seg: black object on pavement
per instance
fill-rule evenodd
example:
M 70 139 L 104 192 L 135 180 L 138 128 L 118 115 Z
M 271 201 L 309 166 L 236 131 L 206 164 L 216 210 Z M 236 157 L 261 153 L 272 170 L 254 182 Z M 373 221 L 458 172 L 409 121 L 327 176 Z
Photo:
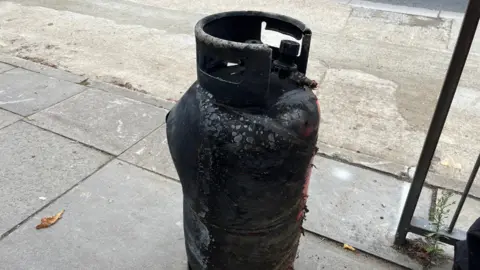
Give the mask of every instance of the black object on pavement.
M 480 270 L 480 218 L 478 218 L 472 225 L 467 232 L 467 236 L 466 240 L 459 241 L 455 244 L 455 248 L 454 263 L 453 270 Z
M 183 188 L 184 233 L 189 267 L 193 270 L 282 270 L 293 269 L 305 214 L 308 183 L 315 153 L 320 116 L 317 98 L 312 90 L 317 83 L 305 76 L 310 45 L 311 32 L 303 23 L 285 16 L 260 12 L 241 11 L 216 14 L 207 17 L 198 22 L 195 28 L 197 51 L 197 80 L 167 115 L 166 124 L 169 149 Z M 294 40 L 282 40 L 278 49 L 261 42 L 262 23 L 266 23 L 266 28 L 290 35 Z

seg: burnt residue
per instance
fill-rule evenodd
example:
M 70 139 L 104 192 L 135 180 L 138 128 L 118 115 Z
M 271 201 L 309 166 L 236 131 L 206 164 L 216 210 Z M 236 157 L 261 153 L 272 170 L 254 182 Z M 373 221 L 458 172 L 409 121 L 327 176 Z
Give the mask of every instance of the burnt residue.
M 261 40 L 262 23 L 266 23 L 266 28 L 289 35 L 301 43 L 301 52 L 295 59 L 295 64 L 299 72 L 306 74 L 311 38 L 311 30 L 298 20 L 280 15 L 254 11 L 242 11 L 238 12 L 229 12 L 211 15 L 198 22 L 195 29 L 197 56 L 197 74 L 200 84 L 211 91 L 219 102 L 229 103 L 236 106 L 259 106 L 268 94 L 269 88 L 270 73 L 273 67 L 273 61 L 279 58 L 281 54 L 280 49 L 260 42 L 250 42 L 254 40 Z M 223 76 L 219 70 L 223 70 L 230 63 L 238 63 L 244 68 L 238 79 L 231 76 Z M 230 93 L 221 93 L 218 89 L 237 89 Z
M 238 44 L 221 41 L 218 45 L 203 40 L 197 49 L 197 57 L 207 51 L 214 51 L 219 47 L 225 50 L 223 56 L 231 56 L 235 58 L 219 59 L 199 64 L 199 80 L 194 83 L 168 114 L 166 120 L 167 138 L 171 155 L 182 184 L 185 243 L 190 270 L 242 270 L 246 269 L 277 270 L 291 269 L 296 255 L 306 210 L 306 197 L 312 160 L 317 150 L 316 146 L 320 117 L 317 99 L 310 87 L 310 83 L 294 61 L 286 69 L 285 62 L 274 64 L 275 59 L 269 51 L 265 54 L 253 51 L 237 50 Z M 238 48 L 250 48 L 263 45 L 249 43 Z M 224 16 L 242 16 L 242 13 L 230 13 Z M 256 57 L 253 62 L 245 61 L 251 57 Z M 258 67 L 247 63 L 259 63 Z
M 172 156 L 183 186 L 184 198 L 184 221 L 187 253 L 190 265 L 193 270 L 202 269 L 286 269 L 294 259 L 297 250 L 305 208 L 305 196 L 304 191 L 312 158 L 315 154 L 319 118 L 316 105 L 316 97 L 312 92 L 301 89 L 287 92 L 265 114 L 254 114 L 216 103 L 212 95 L 196 83 L 170 112 L 167 121 L 167 135 Z

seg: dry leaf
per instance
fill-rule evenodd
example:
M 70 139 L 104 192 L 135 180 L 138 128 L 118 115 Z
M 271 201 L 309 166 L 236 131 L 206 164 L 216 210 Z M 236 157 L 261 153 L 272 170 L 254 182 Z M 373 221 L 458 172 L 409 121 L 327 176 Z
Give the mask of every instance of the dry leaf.
M 47 228 L 56 223 L 62 216 L 65 210 L 62 210 L 54 216 L 49 217 L 45 217 L 41 219 L 41 223 L 36 226 L 36 229 L 40 229 Z
M 355 251 L 355 248 L 347 244 L 344 244 L 343 247 L 345 249 L 347 249 L 351 251 Z
M 462 165 L 461 164 L 456 162 L 452 159 L 446 159 L 444 160 L 443 160 L 439 163 L 443 166 L 452 168 L 461 170 L 462 169 Z
M 439 163 L 444 166 L 449 167 L 450 165 L 448 160 L 443 160 Z

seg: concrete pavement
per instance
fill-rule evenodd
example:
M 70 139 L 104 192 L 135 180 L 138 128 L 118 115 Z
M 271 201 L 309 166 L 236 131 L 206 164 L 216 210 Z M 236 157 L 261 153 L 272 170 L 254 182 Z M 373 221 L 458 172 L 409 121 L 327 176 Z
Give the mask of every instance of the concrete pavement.
M 132 96 L 131 91 L 93 81 L 96 88 L 83 86 L 85 78 L 19 59 L 1 56 L 0 61 L 0 144 L 0 199 L 0 269 L 186 269 L 182 219 L 181 188 L 165 142 L 164 118 L 169 104 L 156 101 L 141 93 Z M 315 163 L 319 170 L 312 175 L 309 207 L 312 212 L 306 225 L 308 231 L 302 239 L 295 269 L 302 270 L 329 269 L 404 269 L 397 264 L 380 259 L 360 251 L 352 252 L 342 248 L 343 241 L 377 255 L 381 255 L 414 269 L 420 269 L 416 263 L 390 247 L 389 234 L 397 221 L 402 197 L 408 187 L 407 183 L 317 156 Z M 52 227 L 41 230 L 34 229 L 42 217 L 53 215 L 61 210 L 65 210 L 63 217 Z M 432 192 L 429 188 L 422 199 L 421 215 L 427 214 Z M 366 216 L 371 215 L 371 220 L 357 218 L 362 210 Z M 377 191 L 378 198 L 366 195 Z M 388 249 L 377 254 L 374 249 Z M 342 185 L 331 185 L 337 181 L 343 181 Z M 332 221 L 319 223 L 327 217 Z M 344 212 L 339 221 L 338 211 Z
M 323 121 L 319 147 L 322 154 L 403 177 L 413 172 L 451 55 L 462 19 L 461 14 L 453 14 L 446 11 L 373 5 L 369 2 L 316 0 L 260 1 L 245 0 L 232 2 L 216 0 L 189 2 L 177 0 L 61 1 L 18 0 L 0 2 L 0 52 L 29 59 L 105 82 L 126 86 L 133 90 L 144 92 L 165 100 L 177 100 L 195 78 L 193 25 L 205 14 L 234 9 L 256 9 L 288 14 L 306 22 L 314 31 L 308 75 L 321 82 L 317 93 L 322 103 Z M 428 184 L 461 191 L 478 153 L 480 124 L 476 119 L 480 112 L 478 102 L 480 85 L 477 79 L 480 65 L 480 45 L 476 39 L 431 169 Z M 265 31 L 264 39 L 278 41 L 280 37 Z M 475 185 L 472 191 L 473 196 L 480 197 L 480 185 Z
M 0 170 L 0 215 L 0 269 L 185 269 L 181 209 L 181 188 L 167 148 L 165 134 L 164 117 L 171 104 L 144 94 L 93 80 L 86 86 L 84 77 L 20 59 L 0 55 Z M 394 177 L 323 157 L 317 156 L 314 161 L 308 203 L 309 212 L 304 227 L 308 232 L 303 239 L 296 265 L 298 270 L 309 269 L 403 269 L 421 269 L 420 265 L 392 247 L 394 234 L 410 184 Z M 415 215 L 428 218 L 434 200 L 442 189 L 425 187 Z M 456 227 L 466 230 L 480 209 L 480 202 L 469 197 Z M 54 214 L 63 209 L 65 213 L 63 218 L 51 228 L 39 231 L 34 228 L 41 218 Z M 343 242 L 359 249 L 355 253 L 342 249 Z M 447 247 L 448 254 L 452 256 L 452 249 Z
M 412 174 L 459 29 L 461 15 L 422 9 L 404 9 L 402 13 L 364 3 L 291 0 L 273 4 L 267 1 L 240 1 L 233 4 L 217 0 L 187 3 L 179 0 L 157 1 L 56 1 L 21 0 L 13 2 L 0 1 L 0 53 L 0 102 L 0 149 L 6 149 L 0 160 L 5 191 L 2 202 L 0 261 L 12 262 L 12 268 L 28 268 L 29 258 L 34 258 L 40 268 L 70 262 L 72 267 L 83 268 L 92 261 L 103 267 L 118 258 L 119 264 L 151 267 L 162 262 L 138 252 L 127 252 L 126 243 L 132 244 L 132 250 L 143 247 L 146 232 L 161 235 L 176 228 L 163 243 L 173 248 L 163 252 L 165 269 L 185 266 L 177 257 L 184 254 L 176 237 L 180 227 L 169 224 L 179 216 L 141 203 L 172 206 L 177 194 L 169 182 L 177 178 L 164 144 L 163 113 L 172 104 L 164 100 L 178 98 L 195 78 L 193 24 L 205 14 L 224 10 L 250 8 L 289 14 L 306 22 L 315 31 L 308 74 L 321 82 L 318 92 L 322 105 L 322 128 L 319 146 L 322 155 L 315 160 L 318 169 L 313 177 L 306 228 L 313 233 L 306 236 L 306 245 L 318 246 L 317 255 L 298 260 L 308 269 L 337 267 L 328 258 L 339 261 L 338 267 L 386 269 L 385 263 L 366 256 L 352 256 L 330 240 L 321 241 L 314 235 L 319 234 L 341 243 L 347 242 L 365 251 L 413 269 L 420 269 L 417 264 L 391 248 L 392 239 L 409 185 L 404 177 Z M 427 218 L 433 198 L 444 188 L 461 191 L 479 148 L 478 72 L 480 48 L 476 40 L 432 167 L 431 172 L 416 214 Z M 57 228 L 38 233 L 33 227 L 42 216 L 54 214 L 64 206 L 67 211 Z M 459 221 L 459 228 L 466 228 L 480 211 L 479 200 L 470 197 Z M 145 242 L 149 252 L 161 252 L 160 240 Z M 39 252 L 50 238 L 63 244 Z M 150 188 L 131 188 L 133 177 Z M 279 37 L 267 32 L 264 38 L 278 43 Z M 472 188 L 472 196 L 480 197 L 480 184 Z M 132 199 L 132 205 L 125 205 L 122 192 Z M 360 170 L 358 166 L 372 168 L 384 173 Z M 38 65 L 9 55 L 30 59 L 44 65 Z M 137 229 L 134 224 L 141 219 L 146 225 Z M 128 253 L 132 262 L 125 262 L 124 256 Z M 299 254 L 311 254 L 308 247 Z M 143 193 L 145 200 L 136 199 Z M 113 233 L 105 233 L 103 226 Z M 99 250 L 90 243 L 99 244 Z
M 387 5 L 404 6 L 416 8 L 420 8 L 433 10 L 437 10 L 451 12 L 464 12 L 468 3 L 468 0 L 370 0 L 370 2 Z

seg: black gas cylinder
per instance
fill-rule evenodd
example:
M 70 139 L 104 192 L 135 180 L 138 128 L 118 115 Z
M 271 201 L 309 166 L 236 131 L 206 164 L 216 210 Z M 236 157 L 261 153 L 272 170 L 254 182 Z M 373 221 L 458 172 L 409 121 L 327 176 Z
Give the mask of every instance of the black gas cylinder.
M 453 266 L 452 270 L 475 270 L 480 269 L 480 218 L 476 218 L 478 219 L 472 224 L 467 232 L 466 236 L 466 240 L 459 241 L 455 243 Z
M 167 116 L 166 125 L 169 149 L 183 188 L 184 233 L 189 267 L 193 270 L 283 270 L 292 269 L 302 231 L 302 224 L 306 210 L 305 204 L 312 159 L 315 154 L 320 115 L 317 98 L 312 90 L 317 84 L 305 76 L 311 37 L 311 31 L 301 22 L 285 16 L 260 12 L 240 11 L 211 15 L 198 22 L 195 28 L 197 51 L 197 80 L 172 109 Z M 278 48 L 261 43 L 262 23 L 266 23 L 266 29 L 289 35 L 298 41 L 283 40 Z

